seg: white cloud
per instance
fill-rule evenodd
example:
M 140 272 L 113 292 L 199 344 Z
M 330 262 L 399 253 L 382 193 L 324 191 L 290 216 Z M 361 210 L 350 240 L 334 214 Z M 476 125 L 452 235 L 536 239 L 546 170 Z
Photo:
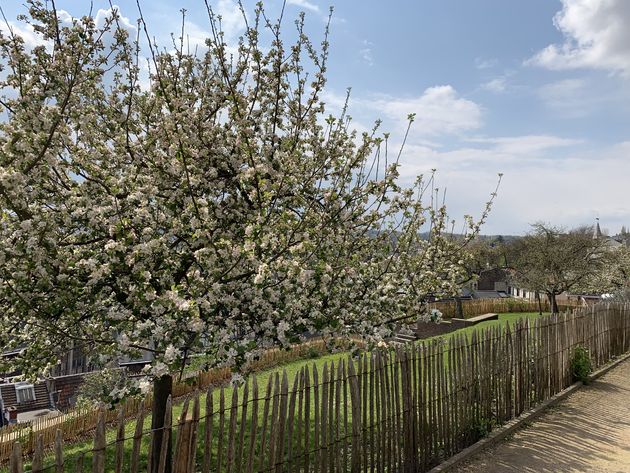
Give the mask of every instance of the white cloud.
M 239 38 L 244 34 L 246 27 L 246 22 L 243 12 L 235 0 L 220 0 L 211 2 L 212 12 L 219 23 L 219 27 L 222 32 L 227 48 L 228 55 L 237 55 Z M 191 16 L 187 13 L 184 23 L 184 51 L 200 55 L 204 54 L 208 49 L 205 41 L 213 36 L 208 18 Z M 171 35 L 173 35 L 178 45 L 179 40 L 181 23 L 181 18 L 179 25 L 166 22 L 166 28 L 160 31 L 160 45 L 172 47 Z
M 527 230 L 529 224 L 541 220 L 569 227 L 592 223 L 595 216 L 600 216 L 604 225 L 615 232 L 623 225 L 630 226 L 630 203 L 627 198 L 627 177 L 630 173 L 630 142 L 626 141 L 608 147 L 584 149 L 578 140 L 547 135 L 477 139 L 478 147 L 466 146 L 443 151 L 427 146 L 407 146 L 403 154 L 401 177 L 409 184 L 415 175 L 429 172 L 433 168 L 437 169 L 438 186 L 447 189 L 447 203 L 451 216 L 459 220 L 466 213 L 478 215 L 496 183 L 498 171 L 504 173 L 503 181 L 493 210 L 483 233 L 517 234 Z
M 498 64 L 498 60 L 495 58 L 487 59 L 479 57 L 478 57 L 476 58 L 475 59 L 475 67 L 480 70 L 488 69 L 494 67 Z
M 373 66 L 374 62 L 373 58 L 372 51 L 370 48 L 364 48 L 359 51 L 362 60 L 369 66 Z
M 190 53 L 194 53 L 196 51 L 199 53 L 203 52 L 207 50 L 206 39 L 210 38 L 212 34 L 192 21 L 186 20 L 184 24 L 185 37 L 184 40 L 185 47 L 189 49 Z
M 359 54 L 364 63 L 365 63 L 369 66 L 373 66 L 374 62 L 372 50 L 371 45 L 372 47 L 372 43 L 364 39 L 363 44 L 364 48 L 363 48 L 359 50 Z
M 95 22 L 98 28 L 104 26 L 106 19 L 112 16 L 112 11 L 116 11 L 119 15 L 118 22 L 121 28 L 134 33 L 137 29 L 136 24 L 127 17 L 122 14 L 121 8 L 117 5 L 113 5 L 112 8 L 106 9 L 99 9 L 94 17 Z M 69 24 L 72 20 L 71 14 L 63 10 L 59 10 L 58 14 L 62 22 Z
M 228 44 L 235 43 L 238 38 L 244 31 L 246 27 L 245 19 L 243 18 L 243 14 L 240 8 L 236 2 L 232 0 L 219 0 L 217 7 L 217 14 L 221 16 L 221 27 L 225 35 L 225 38 Z
M 496 93 L 502 93 L 506 91 L 507 85 L 507 77 L 498 77 L 491 80 L 483 84 L 482 83 L 482 88 L 488 91 Z
M 542 98 L 548 101 L 563 101 L 569 98 L 573 98 L 577 94 L 582 93 L 587 85 L 587 81 L 584 79 L 570 78 L 572 79 L 565 79 L 546 84 L 540 88 L 539 92 Z
M 244 32 L 246 28 L 246 22 L 238 2 L 234 0 L 218 0 L 218 2 L 209 2 L 213 13 L 216 17 L 220 17 L 220 28 L 224 35 L 224 39 L 229 47 L 235 47 L 239 38 Z M 210 33 L 199 26 L 193 21 L 187 20 L 185 25 L 188 33 L 190 34 L 190 42 L 200 47 L 205 46 L 205 38 L 210 37 Z M 204 42 L 199 40 L 203 38 Z M 171 31 L 166 30 L 170 34 Z
M 287 0 L 287 4 L 293 5 L 302 8 L 313 11 L 314 12 L 319 12 L 320 10 L 319 6 L 307 0 Z
M 448 176 L 481 172 L 493 177 L 498 173 L 514 169 L 519 170 L 524 167 L 538 167 L 543 166 L 550 161 L 555 162 L 560 161 L 557 150 L 561 148 L 567 148 L 583 143 L 579 140 L 559 137 L 551 135 L 526 135 L 510 137 L 475 138 L 466 139 L 468 143 L 476 144 L 445 150 L 441 150 L 434 145 L 427 143 L 420 145 L 414 143 L 405 147 L 401 176 L 410 183 L 417 174 L 422 174 L 434 168 Z M 567 152 L 563 152 L 560 156 L 565 156 Z
M 583 143 L 583 141 L 579 140 L 559 137 L 551 135 L 526 135 L 524 136 L 489 138 L 472 138 L 467 141 L 482 143 L 487 143 L 493 145 L 492 149 L 499 153 L 504 153 L 519 156 L 529 155 L 535 157 L 546 151 L 556 148 L 567 147 Z
M 383 94 L 378 94 L 358 97 L 351 95 L 348 109 L 349 115 L 360 120 L 354 122 L 354 128 L 368 131 L 371 127 L 366 125 L 380 118 L 383 122 L 382 131 L 392 131 L 393 136 L 402 134 L 407 126 L 408 115 L 412 113 L 416 114 L 411 133 L 414 144 L 429 143 L 428 138 L 443 135 L 455 135 L 481 127 L 483 111 L 481 107 L 473 101 L 461 97 L 451 85 L 428 87 L 420 96 L 413 97 L 399 97 Z M 326 104 L 326 114 L 337 115 L 342 110 L 346 96 L 328 90 L 323 94 L 322 99 Z M 359 128 L 356 124 L 363 124 Z
M 347 20 L 346 19 L 342 17 L 338 17 L 333 15 L 333 16 L 330 17 L 330 20 L 331 24 L 343 24 L 347 23 Z M 326 16 L 325 18 L 327 22 L 328 21 L 328 17 Z
M 461 97 L 453 87 L 449 85 L 429 87 L 418 97 L 403 98 L 387 96 L 383 96 L 370 101 L 365 101 L 366 105 L 382 114 L 387 118 L 395 120 L 406 120 L 407 116 L 412 113 L 416 114 L 415 122 L 413 126 L 414 134 L 423 135 L 454 134 L 479 128 L 482 123 L 482 109 L 477 103 Z
M 330 8 L 321 9 L 320 6 L 313 2 L 308 0 L 287 0 L 286 3 L 297 7 L 304 11 L 304 10 L 308 10 L 316 14 L 324 23 L 330 22 L 332 24 L 344 24 L 348 22 L 345 18 L 336 16 L 334 14 L 331 16 Z
M 587 116 L 590 103 L 592 100 L 586 90 L 588 85 L 585 79 L 574 79 L 565 79 L 547 84 L 543 85 L 538 91 L 538 95 L 544 103 L 546 107 L 566 117 L 571 118 Z
M 630 11 L 630 0 L 561 0 L 564 8 L 554 16 L 555 27 L 565 35 L 565 42 L 560 45 L 553 44 L 548 46 L 526 62 L 553 69 L 592 68 L 617 72 L 630 77 Z
M 549 111 L 562 118 L 583 118 L 595 113 L 605 113 L 618 108 L 620 104 L 627 103 L 630 98 L 630 89 L 626 86 L 626 81 L 614 78 L 608 78 L 601 80 L 578 78 L 570 78 L 549 83 L 542 86 L 536 91 L 537 96 L 541 99 L 544 105 Z
M 23 39 L 25 47 L 30 50 L 37 46 L 46 45 L 46 43 L 39 34 L 35 33 L 33 26 L 29 24 L 20 23 L 18 24 L 11 21 L 5 22 L 0 20 L 0 30 L 4 35 L 8 36 L 12 34 L 20 37 Z
M 595 216 L 600 215 L 604 224 L 610 228 L 618 228 L 623 224 L 630 224 L 630 205 L 627 198 L 627 177 L 630 173 L 630 141 L 601 150 L 596 150 L 582 154 L 573 154 L 564 159 L 550 159 L 543 162 L 524 163 L 519 169 L 506 169 L 506 185 L 503 191 L 503 199 L 513 212 L 520 216 L 521 221 L 530 223 L 538 220 L 542 220 L 566 226 L 574 226 L 592 223 Z M 499 222 L 504 215 L 498 215 Z
M 137 33 L 137 25 L 135 21 L 132 21 L 127 17 L 122 14 L 122 9 L 117 5 L 112 5 L 112 7 L 107 9 L 99 9 L 94 17 L 95 24 L 99 28 L 104 28 L 108 18 L 112 18 L 113 12 L 117 13 L 118 17 L 117 24 L 113 24 L 110 30 L 103 37 L 103 41 L 106 46 L 112 46 L 115 42 L 115 37 L 114 37 L 116 28 L 119 27 L 127 32 L 131 40 L 135 40 Z M 59 10 L 58 15 L 62 23 L 68 25 L 72 23 L 73 19 L 69 12 L 63 10 Z M 110 71 L 110 73 L 106 73 L 106 77 L 111 80 L 114 71 Z
M 118 14 L 117 24 L 113 24 L 107 32 L 103 34 L 102 41 L 106 48 L 112 46 L 115 41 L 114 37 L 117 26 L 126 31 L 131 39 L 135 41 L 137 30 L 137 25 L 128 18 L 122 14 L 121 8 L 117 5 L 112 5 L 111 8 L 103 9 L 99 9 L 94 16 L 94 21 L 97 28 L 103 28 L 108 18 L 112 18 L 112 12 L 116 11 Z M 52 51 L 53 45 L 52 41 L 48 41 L 44 40 L 41 34 L 35 32 L 32 25 L 22 22 L 17 24 L 12 22 L 8 22 L 8 27 L 5 22 L 0 22 L 0 29 L 5 33 L 10 29 L 13 33 L 23 38 L 25 46 L 30 49 L 36 46 L 46 46 L 49 51 Z M 61 26 L 70 26 L 75 18 L 66 10 L 60 9 L 56 11 Z M 140 63 L 140 82 L 143 87 L 148 87 L 148 71 L 143 60 Z M 105 84 L 111 85 L 117 70 L 106 66 L 103 80 Z M 111 66 L 114 58 L 110 56 L 109 61 L 109 66 Z
M 27 48 L 31 48 L 42 45 L 50 45 L 50 41 L 45 41 L 41 34 L 35 32 L 32 25 L 22 22 L 18 24 L 9 21 L 8 25 L 4 22 L 0 22 L 0 28 L 5 34 L 9 29 L 15 34 L 22 37 Z M 106 20 L 112 16 L 112 11 L 116 11 L 119 15 L 118 20 L 118 24 L 120 28 L 127 31 L 133 40 L 138 26 L 127 17 L 122 14 L 121 9 L 118 5 L 112 5 L 112 8 L 103 9 L 99 9 L 94 16 L 94 20 L 97 28 L 102 28 L 105 24 Z M 73 20 L 73 16 L 65 10 L 60 9 L 56 11 L 61 26 L 70 26 Z M 113 35 L 113 31 L 117 25 L 113 25 L 110 31 L 104 35 L 103 40 L 106 46 L 112 44 L 114 40 Z

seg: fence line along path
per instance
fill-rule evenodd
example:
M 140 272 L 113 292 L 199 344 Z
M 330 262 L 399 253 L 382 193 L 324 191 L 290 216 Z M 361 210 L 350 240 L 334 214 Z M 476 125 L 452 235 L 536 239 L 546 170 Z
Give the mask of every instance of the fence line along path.
M 62 434 L 57 432 L 52 452 L 44 452 L 44 436 L 35 437 L 31 465 L 24 468 L 20 441 L 13 444 L 9 471 L 138 472 L 142 471 L 205 472 L 247 473 L 261 472 L 410 472 L 425 471 L 480 439 L 492 429 L 571 385 L 570 361 L 576 345 L 588 347 L 595 368 L 630 350 L 630 309 L 629 305 L 597 305 L 569 313 L 518 322 L 514 327 L 495 327 L 473 333 L 469 338 L 454 333 L 450 338 L 412 344 L 400 349 L 371 352 L 322 366 L 303 367 L 294 377 L 278 371 L 263 386 L 253 377 L 244 385 L 235 389 L 224 387 L 195 393 L 186 400 L 178 416 L 169 401 L 162 454 L 159 458 L 150 458 L 152 435 L 140 404 L 133 425 L 124 423 L 129 411 L 96 413 L 93 448 L 80 452 L 64 452 Z M 106 421 L 118 415 L 117 428 L 106 435 Z M 173 448 L 172 463 L 168 464 L 165 446 Z

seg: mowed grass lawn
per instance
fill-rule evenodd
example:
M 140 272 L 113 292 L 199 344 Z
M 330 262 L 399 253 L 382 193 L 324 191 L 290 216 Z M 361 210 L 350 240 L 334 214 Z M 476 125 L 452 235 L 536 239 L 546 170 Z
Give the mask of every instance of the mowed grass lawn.
M 442 337 L 448 338 L 448 336 L 455 333 L 460 334 L 464 334 L 469 338 L 473 332 L 499 325 L 504 325 L 508 322 L 512 327 L 519 319 L 526 319 L 533 320 L 542 316 L 537 312 L 526 312 L 522 313 L 505 313 L 499 314 L 499 319 L 489 321 L 481 322 L 475 325 L 461 329 L 446 335 Z M 551 314 L 543 312 L 543 316 Z
M 337 364 L 343 359 L 347 359 L 348 353 L 342 352 L 323 356 L 313 359 L 302 359 L 255 374 L 259 389 L 259 396 L 264 397 L 267 384 L 277 372 L 286 371 L 290 389 L 293 385 L 293 379 L 304 366 L 316 366 L 319 373 L 321 383 L 321 375 L 324 365 Z M 65 444 L 64 449 L 64 471 L 75 472 L 75 463 L 82 453 L 87 452 L 84 458 L 84 471 L 91 471 L 91 467 L 93 442 L 90 438 L 70 444 Z M 464 334 L 469 338 L 474 331 L 488 328 L 493 326 L 509 324 L 514 325 L 518 320 L 526 318 L 533 319 L 541 316 L 537 313 L 507 313 L 499 315 L 499 319 L 480 323 L 474 326 L 464 328 L 440 337 L 447 339 L 453 334 Z M 106 433 L 108 446 L 106 450 L 106 471 L 114 471 L 115 452 L 116 428 L 109 428 Z M 132 447 L 132 439 L 135 428 L 135 421 L 128 421 L 125 427 L 125 438 L 130 439 L 125 441 L 125 465 L 128 465 Z M 215 435 L 218 430 L 219 388 L 213 390 L 214 419 L 214 429 Z M 146 465 L 149 442 L 149 435 L 144 434 L 141 452 L 141 466 Z M 205 414 L 206 394 L 202 394 L 200 401 L 200 415 L 201 419 L 200 426 L 202 433 L 205 423 Z M 224 387 L 226 410 L 231 404 L 233 391 L 232 387 Z M 183 403 L 180 402 L 173 406 L 173 422 L 176 423 L 182 411 Z M 199 463 L 203 455 L 204 443 L 202 438 L 198 438 L 198 449 L 197 454 Z M 262 405 L 259 403 L 258 426 L 259 430 L 262 423 Z M 150 429 L 150 417 L 143 422 L 145 431 Z M 314 417 L 314 405 L 311 399 L 311 421 Z M 226 430 L 229 420 L 229 412 L 225 413 Z M 53 464 L 53 457 L 48 457 L 46 464 Z M 245 435 L 245 445 L 248 445 L 249 431 Z M 212 445 L 215 451 L 214 460 L 216 460 L 216 445 Z M 253 380 L 254 375 L 250 375 L 250 382 Z M 250 400 L 252 397 L 250 384 Z M 249 411 L 248 418 L 252 415 Z M 241 400 L 239 395 L 239 404 Z

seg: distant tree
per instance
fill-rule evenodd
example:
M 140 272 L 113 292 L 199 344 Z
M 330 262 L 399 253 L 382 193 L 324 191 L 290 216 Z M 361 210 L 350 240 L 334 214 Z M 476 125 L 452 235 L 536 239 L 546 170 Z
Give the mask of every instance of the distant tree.
M 605 265 L 606 257 L 603 239 L 593 239 L 592 228 L 584 227 L 568 231 L 561 228 L 541 223 L 536 223 L 531 232 L 514 243 L 514 259 L 513 263 L 514 275 L 514 282 L 528 289 L 547 295 L 553 314 L 558 312 L 556 296 L 585 284 Z
M 609 249 L 601 255 L 601 263 L 598 270 L 593 272 L 580 286 L 583 291 L 596 294 L 616 294 L 625 292 L 630 286 L 630 247 L 624 245 L 607 248 Z
M 469 258 L 467 266 L 467 271 L 471 276 L 478 275 L 484 270 L 498 267 L 498 258 L 496 252 L 496 246 L 491 242 L 487 240 L 475 239 L 467 245 L 467 250 L 471 257 Z

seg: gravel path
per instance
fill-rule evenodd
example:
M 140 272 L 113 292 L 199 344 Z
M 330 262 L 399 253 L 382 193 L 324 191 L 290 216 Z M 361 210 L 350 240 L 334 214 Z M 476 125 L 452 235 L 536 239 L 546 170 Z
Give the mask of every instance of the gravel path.
M 510 438 L 474 457 L 456 471 L 463 473 L 542 472 L 630 473 L 630 361 L 626 361 L 600 378 L 591 385 L 584 387 L 564 400 Z

